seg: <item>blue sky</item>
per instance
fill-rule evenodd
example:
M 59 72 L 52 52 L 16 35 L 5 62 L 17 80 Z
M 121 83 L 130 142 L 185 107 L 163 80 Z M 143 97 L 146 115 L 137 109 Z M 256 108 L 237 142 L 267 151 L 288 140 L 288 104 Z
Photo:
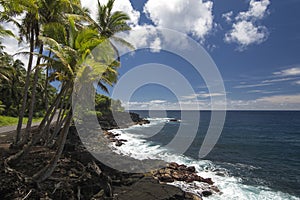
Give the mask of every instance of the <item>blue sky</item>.
M 273 0 L 247 1 L 236 1 L 232 0 L 222 1 L 181 0 L 164 2 L 157 0 L 141 0 L 137 1 L 131 0 L 128 4 L 132 8 L 126 8 L 125 4 L 118 6 L 131 15 L 135 21 L 132 25 L 133 29 L 151 26 L 155 27 L 170 28 L 188 35 L 201 44 L 210 55 L 216 64 L 224 81 L 228 109 L 241 109 L 250 110 L 255 109 L 300 110 L 300 26 L 300 14 L 298 10 L 300 6 L 300 2 L 296 0 L 277 1 Z M 132 55 L 126 55 L 122 57 L 122 67 L 120 71 L 120 77 L 124 76 L 130 69 L 143 64 L 155 62 L 167 65 L 177 70 L 186 77 L 195 90 L 198 102 L 202 102 L 199 109 L 211 109 L 209 93 L 200 75 L 195 77 L 195 72 L 190 65 L 174 55 L 170 55 L 165 52 L 153 52 L 145 50 L 141 50 Z M 173 93 L 166 87 L 152 84 L 148 84 L 141 87 L 132 94 L 131 103 L 125 104 L 133 109 L 175 109 L 178 104 L 178 95 Z M 128 39 L 138 46 L 144 36 L 139 36 L 137 41 Z M 194 27 L 194 21 L 204 22 Z
M 190 106 L 186 109 L 211 109 L 211 98 L 225 95 L 220 93 L 209 93 L 202 76 L 198 74 L 192 65 L 177 55 L 165 52 L 162 48 L 162 40 L 157 33 L 156 28 L 169 28 L 188 36 L 203 46 L 213 60 L 222 77 L 225 88 L 227 109 L 250 110 L 254 109 L 263 110 L 300 110 L 300 11 L 300 0 L 243 0 L 239 1 L 233 0 L 220 1 L 182 0 L 163 1 L 159 0 L 116 0 L 114 9 L 124 11 L 130 15 L 133 32 L 119 35 L 137 47 L 136 52 L 123 55 L 121 59 L 120 80 L 136 67 L 152 65 L 148 63 L 160 64 L 170 67 L 185 77 L 194 90 L 194 94 L 175 94 L 167 85 L 149 84 L 142 85 L 135 91 L 128 91 L 131 95 L 130 102 L 124 101 L 122 95 L 118 95 L 126 107 L 132 109 L 178 109 L 179 102 Z M 97 0 L 86 0 L 81 3 L 90 9 L 93 16 L 95 16 Z M 4 44 L 8 46 L 7 51 L 12 52 L 16 49 L 11 40 L 5 40 Z M 147 79 L 147 74 L 136 74 L 136 79 Z M 164 75 L 171 84 L 173 78 L 168 74 Z M 162 72 L 158 69 L 155 73 L 162 76 Z M 216 99 L 220 104 L 225 104 L 221 99 Z M 114 95 L 114 88 L 110 88 L 110 93 Z M 176 45 L 177 41 L 174 37 L 172 42 Z M 151 46 L 152 50 L 143 48 Z M 177 83 L 177 87 L 181 87 L 181 83 Z M 100 0 L 102 4 L 107 0 Z M 193 55 L 197 57 L 197 51 Z

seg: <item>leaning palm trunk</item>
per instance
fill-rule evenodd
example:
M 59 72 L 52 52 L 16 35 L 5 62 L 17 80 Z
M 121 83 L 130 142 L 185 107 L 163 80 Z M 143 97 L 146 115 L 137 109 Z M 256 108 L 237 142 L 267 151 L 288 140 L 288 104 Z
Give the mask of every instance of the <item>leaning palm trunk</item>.
M 36 133 L 26 145 L 19 151 L 15 154 L 9 157 L 5 160 L 5 163 L 12 163 L 14 164 L 19 162 L 24 156 L 28 154 L 28 153 L 32 147 L 33 146 L 39 142 L 42 137 L 42 134 L 44 130 L 46 123 L 49 123 L 48 117 L 56 110 L 59 105 L 59 104 L 61 97 L 69 90 L 67 90 L 70 86 L 70 84 L 66 84 L 61 90 L 59 94 L 57 96 L 54 102 L 51 106 L 46 113 L 46 114 L 39 126 L 38 130 L 39 130 L 37 134 Z
M 32 179 L 36 182 L 38 183 L 43 181 L 50 177 L 54 170 L 57 165 L 57 163 L 63 151 L 67 137 L 71 123 L 72 119 L 72 110 L 69 110 L 69 112 L 66 118 L 66 121 L 61 133 L 60 137 L 58 141 L 58 148 L 55 154 L 48 165 L 47 165 L 35 174 L 33 175 Z
M 36 100 L 36 90 L 38 82 L 38 76 L 40 71 L 40 67 L 39 67 L 41 60 L 41 56 L 43 52 L 43 45 L 40 46 L 39 55 L 36 64 L 36 70 L 35 70 L 33 86 L 32 91 L 31 103 L 29 109 L 28 120 L 27 125 L 25 131 L 25 135 L 24 142 L 27 142 L 29 138 L 31 131 L 32 120 L 33 120 L 34 107 Z
M 63 100 L 61 106 L 62 106 L 60 110 L 57 118 L 56 125 L 55 125 L 53 133 L 50 135 L 46 143 L 46 145 L 50 145 L 55 138 L 56 138 L 58 134 L 61 129 L 62 125 L 65 123 L 66 119 L 67 118 L 64 118 L 65 115 L 68 109 L 68 107 L 71 103 L 72 98 L 69 98 L 68 102 L 67 102 L 65 106 L 64 102 L 65 103 Z
M 60 92 L 55 99 L 53 103 L 48 110 L 45 115 L 43 119 L 38 128 L 38 132 L 37 135 L 42 135 L 43 132 L 45 127 L 50 120 L 49 121 L 49 117 L 51 117 L 51 113 L 52 115 L 54 111 L 55 113 L 57 109 L 61 100 L 61 99 L 66 92 L 67 91 L 71 88 L 71 84 L 69 83 L 65 83 L 67 84 L 63 84 L 63 85 Z
M 45 82 L 45 94 L 44 92 L 45 98 L 45 110 L 48 110 L 49 103 L 48 94 L 48 83 L 49 85 L 48 80 L 49 82 L 48 78 L 49 70 L 49 65 L 46 66 Z M 49 51 L 48 57 L 51 58 L 51 51 Z
M 17 144 L 19 143 L 21 138 L 21 134 L 22 124 L 26 108 L 28 93 L 28 91 L 30 83 L 30 77 L 32 65 L 33 60 L 34 42 L 34 31 L 35 30 L 31 29 L 30 44 L 30 52 L 28 64 L 27 73 L 25 84 L 23 97 L 22 102 L 22 106 L 20 111 L 18 123 L 17 127 L 17 131 L 16 135 L 15 144 Z

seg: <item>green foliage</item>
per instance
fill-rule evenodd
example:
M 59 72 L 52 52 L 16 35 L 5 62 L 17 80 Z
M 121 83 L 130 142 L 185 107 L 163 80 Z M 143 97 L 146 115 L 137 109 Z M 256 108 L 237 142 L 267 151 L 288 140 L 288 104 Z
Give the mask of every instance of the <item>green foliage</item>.
M 2 103 L 1 114 L 15 117 L 19 115 L 19 109 L 21 106 L 22 98 L 24 90 L 26 75 L 26 71 L 23 63 L 19 60 L 14 60 L 13 57 L 5 52 L 0 48 L 0 100 Z M 35 111 L 34 116 L 38 117 L 42 116 L 45 111 L 45 104 L 43 92 L 45 90 L 44 86 L 45 78 L 44 74 L 40 73 L 37 85 L 37 93 L 35 107 Z M 56 89 L 50 85 L 47 89 L 48 91 L 48 97 L 50 101 L 53 99 L 56 93 Z M 30 92 L 33 84 L 33 74 L 31 77 L 31 86 L 29 89 Z M 31 95 L 29 95 L 29 103 L 31 100 Z
M 112 98 L 111 103 L 111 107 L 112 111 L 119 112 L 124 112 L 125 110 L 124 106 L 123 108 L 121 102 L 118 98 L 118 100 L 113 100 Z
M 5 109 L 5 105 L 2 104 L 2 101 L 0 101 L 0 114 L 2 114 L 2 113 Z
M 39 70 L 38 78 L 38 82 L 34 82 L 33 78 L 33 74 L 28 73 L 30 78 L 30 83 L 28 89 L 28 96 L 27 103 L 27 108 L 32 100 L 32 93 L 33 85 L 37 85 L 34 109 L 35 112 L 33 116 L 41 116 L 46 112 L 45 99 L 49 99 L 49 104 L 57 94 L 57 90 L 47 83 L 53 81 L 60 81 L 62 86 L 68 84 L 76 90 L 84 90 L 84 88 L 76 87 L 75 77 L 92 84 L 96 82 L 100 88 L 107 92 L 107 85 L 112 86 L 117 82 L 118 76 L 117 70 L 120 66 L 118 51 L 115 46 L 111 43 L 110 38 L 127 46 L 132 46 L 122 39 L 114 37 L 117 32 L 130 30 L 130 26 L 127 23 L 129 19 L 127 14 L 120 11 L 112 12 L 113 8 L 114 0 L 109 0 L 107 4 L 98 4 L 98 18 L 97 22 L 93 21 L 89 16 L 87 11 L 81 8 L 80 0 L 31 0 L 27 1 L 17 0 L 8 0 L 3 2 L 3 15 L 0 16 L 2 21 L 10 21 L 16 16 L 21 16 L 22 20 L 14 22 L 19 29 L 20 39 L 24 39 L 31 47 L 38 48 L 42 45 L 44 49 L 50 51 L 48 56 L 41 55 L 45 62 L 37 66 L 33 66 L 33 72 L 39 68 L 47 68 L 48 74 L 44 74 L 43 70 Z M 26 76 L 26 72 L 22 64 L 19 60 L 14 61 L 12 57 L 4 52 L 1 46 L 0 81 L 0 90 L 1 94 L 0 99 L 5 107 L 2 111 L 4 115 L 18 116 L 22 105 L 24 90 Z M 99 115 L 113 111 L 124 111 L 119 100 L 113 100 L 103 95 L 96 95 L 96 113 Z M 69 90 L 64 96 L 65 101 L 71 98 L 70 95 L 73 90 Z M 70 109 L 70 107 L 57 107 L 64 109 Z M 37 53 L 32 53 L 31 56 L 37 56 Z
M 96 94 L 95 99 L 95 110 L 103 114 L 103 113 L 107 113 L 113 111 L 119 111 L 121 112 L 125 110 L 123 106 L 122 108 L 121 101 L 119 100 L 114 100 L 104 95 L 98 94 Z
M 4 126 L 8 126 L 17 124 L 18 122 L 18 117 L 4 116 L 0 115 L 0 127 Z M 34 117 L 33 122 L 39 122 L 43 119 L 41 118 L 35 118 Z M 29 118 L 24 118 L 23 121 L 23 123 L 26 123 L 28 119 Z

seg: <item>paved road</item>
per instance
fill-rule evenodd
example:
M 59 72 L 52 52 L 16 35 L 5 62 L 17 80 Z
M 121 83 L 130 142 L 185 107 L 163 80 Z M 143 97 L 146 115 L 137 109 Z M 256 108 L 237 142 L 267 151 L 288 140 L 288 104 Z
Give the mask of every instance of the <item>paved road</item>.
M 10 126 L 6 126 L 0 127 L 0 138 L 2 134 L 5 134 L 10 133 L 16 131 L 17 127 L 17 125 L 14 125 Z M 37 126 L 41 123 L 39 122 L 34 122 L 36 123 L 32 123 L 32 128 L 33 126 Z M 26 123 L 22 125 L 22 129 L 25 129 L 26 127 Z
M 3 137 L 4 137 L 8 134 L 13 134 L 15 133 L 17 128 L 17 123 L 16 125 L 8 126 L 6 126 L 0 127 L 0 138 Z M 40 123 L 41 122 L 33 122 L 31 126 L 32 128 L 36 128 Z M 55 123 L 57 119 L 58 116 L 58 112 L 57 112 L 54 117 L 52 123 Z M 22 126 L 22 130 L 25 130 L 27 122 L 26 124 L 25 122 Z

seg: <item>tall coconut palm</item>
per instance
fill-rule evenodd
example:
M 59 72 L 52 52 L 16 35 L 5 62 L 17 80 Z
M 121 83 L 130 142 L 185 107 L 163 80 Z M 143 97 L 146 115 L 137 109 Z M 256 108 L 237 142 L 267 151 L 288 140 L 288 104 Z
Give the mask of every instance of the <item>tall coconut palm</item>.
M 80 5 L 80 1 L 76 0 L 60 0 L 56 1 L 42 0 L 30 0 L 35 5 L 34 9 L 26 4 L 29 2 L 20 3 L 25 7 L 26 14 L 22 21 L 22 27 L 20 32 L 20 36 L 30 42 L 30 49 L 29 60 L 27 68 L 27 75 L 22 105 L 20 112 L 18 125 L 17 130 L 16 142 L 19 143 L 20 137 L 22 122 L 26 108 L 28 96 L 28 90 L 30 82 L 30 73 L 31 73 L 33 57 L 35 47 L 40 49 L 40 56 L 43 50 L 43 46 L 38 38 L 40 33 L 40 29 L 46 24 L 52 22 L 58 22 L 62 23 L 64 21 L 63 17 L 65 13 L 69 12 L 73 12 L 72 4 Z M 27 123 L 26 131 L 27 135 L 30 133 L 34 107 L 35 93 L 35 87 L 33 87 L 31 101 L 29 108 L 29 119 Z M 41 60 L 41 56 L 38 57 L 36 66 L 39 66 Z M 35 78 L 37 78 L 40 68 L 36 68 Z M 30 9 L 27 9 L 28 6 Z M 37 79 L 34 80 L 37 81 Z
M 24 3 L 26 4 L 19 3 L 24 6 L 24 11 L 26 12 L 25 16 L 22 21 L 22 25 L 20 31 L 20 38 L 24 38 L 29 42 L 30 50 L 29 58 L 27 68 L 27 72 L 25 84 L 24 88 L 24 92 L 22 100 L 22 105 L 19 113 L 19 119 L 17 127 L 17 131 L 16 136 L 15 143 L 19 143 L 19 142 L 21 138 L 21 131 L 23 119 L 25 112 L 27 103 L 29 84 L 30 86 L 30 79 L 32 67 L 33 57 L 33 53 L 36 46 L 38 40 L 36 40 L 39 34 L 38 12 L 37 6 L 36 5 L 37 1 L 32 1 L 33 6 L 26 6 L 28 2 Z
M 127 23 L 130 19 L 130 17 L 125 13 L 121 11 L 118 11 L 112 12 L 115 0 L 108 0 L 107 4 L 103 5 L 102 6 L 99 0 L 98 0 L 98 4 L 97 21 L 92 20 L 93 24 L 98 30 L 101 36 L 103 36 L 107 38 L 111 41 L 111 44 L 114 49 L 116 54 L 119 62 L 120 58 L 119 53 L 117 49 L 113 44 L 112 42 L 116 42 L 122 44 L 120 45 L 126 46 L 132 49 L 134 49 L 134 48 L 130 43 L 125 40 L 121 38 L 116 36 L 116 34 L 122 32 L 131 30 L 131 28 Z
M 105 42 L 105 39 L 99 37 L 97 30 L 87 27 L 81 28 L 76 26 L 75 20 L 70 17 L 69 20 L 69 25 L 65 31 L 63 26 L 60 31 L 61 35 L 57 39 L 66 38 L 61 41 L 67 42 L 63 44 L 58 43 L 55 39 L 47 37 L 40 37 L 42 41 L 46 44 L 48 49 L 55 55 L 55 61 L 62 63 L 56 74 L 58 79 L 62 82 L 63 85 L 69 87 L 65 90 L 68 99 L 71 99 L 71 93 L 73 90 L 75 81 L 75 77 L 81 76 L 87 68 L 91 68 L 98 73 L 102 73 L 107 71 L 107 69 L 111 67 L 105 63 L 94 62 L 89 56 L 93 49 L 98 46 Z M 72 111 L 70 107 L 65 118 L 63 128 L 60 137 L 57 151 L 50 163 L 37 173 L 33 177 L 34 180 L 38 182 L 42 181 L 49 177 L 52 173 L 62 152 L 65 143 L 72 117 Z M 92 79 L 91 82 L 93 81 L 93 76 L 88 76 Z M 86 65 L 88 62 L 88 66 Z

